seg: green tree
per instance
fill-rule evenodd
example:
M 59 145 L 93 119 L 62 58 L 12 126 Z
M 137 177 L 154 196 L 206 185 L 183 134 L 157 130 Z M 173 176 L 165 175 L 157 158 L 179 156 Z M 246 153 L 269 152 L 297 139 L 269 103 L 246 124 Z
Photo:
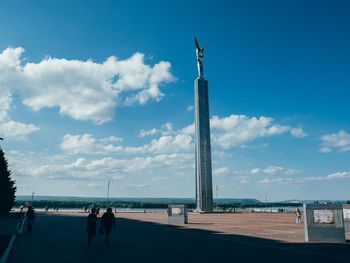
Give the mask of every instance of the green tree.
M 3 150 L 0 147 L 0 213 L 3 214 L 7 214 L 12 208 L 14 204 L 16 188 L 14 185 L 15 185 L 15 181 L 11 179 L 11 172 L 8 168 L 8 163 L 6 159 L 5 158 Z
M 346 204 L 350 204 L 350 200 L 347 200 Z

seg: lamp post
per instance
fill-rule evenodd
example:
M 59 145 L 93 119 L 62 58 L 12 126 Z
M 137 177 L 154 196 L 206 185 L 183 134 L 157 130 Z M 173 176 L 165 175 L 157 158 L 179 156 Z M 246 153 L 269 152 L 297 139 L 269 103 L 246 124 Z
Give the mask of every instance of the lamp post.
M 108 181 L 107 188 L 107 192 L 106 207 L 106 211 L 108 207 L 109 195 L 110 181 Z
M 35 193 L 32 191 L 31 204 L 31 206 L 33 206 L 33 202 L 34 196 Z
M 218 185 L 216 185 L 216 209 L 218 212 L 218 193 L 219 189 Z

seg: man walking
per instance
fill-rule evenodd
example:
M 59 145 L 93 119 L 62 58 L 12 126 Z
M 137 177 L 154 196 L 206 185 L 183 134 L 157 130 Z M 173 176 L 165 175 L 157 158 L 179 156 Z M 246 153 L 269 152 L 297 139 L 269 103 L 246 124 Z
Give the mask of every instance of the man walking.
M 112 210 L 109 206 L 109 208 L 107 208 L 107 212 L 103 214 L 102 218 L 101 219 L 101 223 L 104 229 L 105 235 L 105 243 L 108 244 L 109 244 L 109 234 L 111 233 L 112 227 L 112 226 L 115 227 L 115 217 L 113 213 L 112 214 Z

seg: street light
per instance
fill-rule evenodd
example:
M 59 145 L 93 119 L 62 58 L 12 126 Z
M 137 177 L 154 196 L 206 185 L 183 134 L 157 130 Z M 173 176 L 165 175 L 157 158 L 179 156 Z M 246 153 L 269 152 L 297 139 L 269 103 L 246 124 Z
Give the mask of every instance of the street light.
M 108 181 L 107 188 L 107 192 L 106 207 L 106 211 L 108 207 L 109 195 L 110 181 Z
M 32 197 L 31 202 L 31 206 L 33 206 L 33 201 L 35 193 L 32 191 Z

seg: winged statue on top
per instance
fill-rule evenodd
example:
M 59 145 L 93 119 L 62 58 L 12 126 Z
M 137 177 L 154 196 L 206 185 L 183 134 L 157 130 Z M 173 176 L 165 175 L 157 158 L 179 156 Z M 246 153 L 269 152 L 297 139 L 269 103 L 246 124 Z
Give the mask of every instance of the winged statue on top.
M 201 79 L 203 79 L 203 52 L 204 50 L 209 44 L 201 48 L 195 36 L 194 38 L 196 46 L 197 63 L 198 69 L 198 77 Z

